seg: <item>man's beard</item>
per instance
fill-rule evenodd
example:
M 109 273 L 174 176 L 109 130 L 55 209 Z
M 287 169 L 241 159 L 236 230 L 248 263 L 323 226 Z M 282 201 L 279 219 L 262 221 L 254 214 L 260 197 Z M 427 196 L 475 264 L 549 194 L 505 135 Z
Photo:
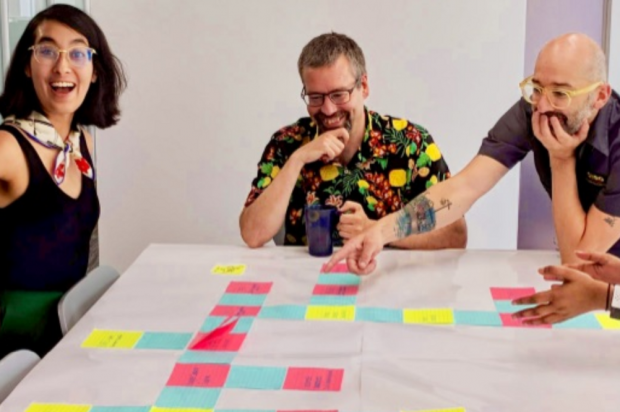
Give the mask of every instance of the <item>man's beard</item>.
M 570 117 L 562 113 L 556 111 L 552 111 L 544 113 L 548 117 L 550 121 L 552 117 L 556 117 L 560 123 L 564 131 L 569 134 L 573 135 L 577 133 L 581 127 L 583 123 L 583 121 L 589 118 L 592 112 L 592 103 L 590 99 L 589 98 L 587 102 L 577 112 L 573 113 Z
M 352 126 L 350 114 L 349 112 L 340 111 L 331 116 L 327 116 L 320 112 L 315 116 L 318 127 L 321 134 L 329 130 L 332 130 L 336 128 L 342 127 L 344 126 L 331 127 L 326 127 L 323 122 L 326 119 L 332 118 L 338 116 L 344 115 L 344 125 L 345 129 L 350 132 Z

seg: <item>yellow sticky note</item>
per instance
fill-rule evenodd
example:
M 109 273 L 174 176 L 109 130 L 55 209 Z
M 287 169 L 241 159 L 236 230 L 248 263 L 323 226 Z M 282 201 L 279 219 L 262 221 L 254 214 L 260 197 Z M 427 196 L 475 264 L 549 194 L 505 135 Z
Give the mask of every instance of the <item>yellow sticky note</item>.
M 454 318 L 452 309 L 404 309 L 403 316 L 404 323 L 431 324 L 454 324 Z
M 597 313 L 595 315 L 598 321 L 603 329 L 620 329 L 620 321 L 615 319 L 610 318 L 610 317 L 608 313 Z
M 32 403 L 31 403 L 25 412 L 87 412 L 91 409 L 92 405 L 80 405 L 58 404 Z
M 189 408 L 166 408 L 153 406 L 152 408 L 151 406 L 150 412 L 213 412 L 213 409 L 209 409 Z
M 211 273 L 219 275 L 240 275 L 244 274 L 246 268 L 246 264 L 235 264 L 233 265 L 217 265 L 212 269 Z
M 307 320 L 335 320 L 354 321 L 355 317 L 355 306 L 352 305 L 348 306 L 321 306 L 311 305 L 307 307 L 305 318 Z
M 129 349 L 133 348 L 143 335 L 143 332 L 127 331 L 99 330 L 95 329 L 82 344 L 82 347 L 87 348 L 112 348 Z

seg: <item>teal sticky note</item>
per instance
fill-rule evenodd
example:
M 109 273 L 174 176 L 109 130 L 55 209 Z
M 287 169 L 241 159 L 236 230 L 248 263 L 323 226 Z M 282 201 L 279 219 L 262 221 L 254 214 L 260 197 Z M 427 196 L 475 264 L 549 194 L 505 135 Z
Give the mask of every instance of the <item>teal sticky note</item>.
M 287 370 L 285 367 L 260 367 L 236 365 L 232 365 L 224 387 L 234 389 L 250 389 L 273 390 L 279 390 L 283 386 Z
M 262 307 L 258 315 L 258 318 L 263 319 L 280 319 L 305 320 L 306 306 L 294 305 L 278 305 L 274 306 L 270 306 Z
M 89 412 L 149 412 L 152 406 L 93 406 Z
M 352 274 L 320 274 L 317 283 L 325 285 L 358 285 L 361 283 L 361 279 L 359 276 Z
M 587 313 L 568 320 L 560 323 L 554 324 L 552 326 L 553 329 L 602 329 L 602 328 L 595 315 L 591 313 Z
M 176 350 L 182 350 L 186 348 L 193 335 L 192 333 L 179 333 L 157 332 L 145 332 L 137 343 L 134 349 L 153 349 Z
M 266 294 L 244 294 L 240 293 L 230 294 L 226 293 L 220 298 L 219 305 L 246 306 L 262 306 L 264 303 L 267 296 Z
M 494 302 L 497 312 L 502 313 L 514 313 L 526 309 L 531 308 L 536 306 L 534 305 L 513 305 L 510 300 L 496 300 Z
M 255 318 L 251 317 L 242 317 L 240 318 L 239 318 L 233 330 L 232 329 L 232 333 L 248 333 L 250 330 Z
M 355 305 L 357 298 L 355 295 L 351 296 L 321 295 L 313 295 L 310 299 L 310 305 L 329 306 L 344 306 Z
M 454 323 L 457 325 L 488 326 L 494 326 L 501 327 L 502 323 L 501 318 L 498 312 L 486 311 L 471 311 L 453 310 L 454 319 Z
M 165 387 L 161 392 L 159 397 L 156 402 L 156 407 L 171 408 L 196 408 L 205 409 L 214 407 L 220 394 L 220 389 L 188 387 Z
M 219 364 L 229 364 L 233 361 L 237 354 L 236 352 L 232 352 L 198 351 L 188 350 L 181 355 L 177 362 L 182 363 L 196 363 Z
M 203 324 L 200 329 L 201 332 L 208 332 L 212 331 L 222 325 L 222 324 L 227 318 L 228 317 L 220 316 L 208 316 L 204 323 Z
M 379 308 L 371 307 L 357 307 L 355 321 L 363 321 L 381 323 L 403 323 L 403 311 L 399 309 Z

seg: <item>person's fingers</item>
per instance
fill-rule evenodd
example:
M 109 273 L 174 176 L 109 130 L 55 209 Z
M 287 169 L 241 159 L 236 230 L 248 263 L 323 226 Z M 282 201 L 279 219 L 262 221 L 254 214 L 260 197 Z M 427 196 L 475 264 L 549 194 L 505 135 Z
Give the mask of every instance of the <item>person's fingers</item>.
M 355 202 L 347 200 L 338 210 L 344 214 L 345 213 L 350 212 L 354 212 L 357 210 L 357 206 L 359 206 L 359 204 Z M 341 221 L 343 220 L 342 219 L 346 216 L 341 216 Z
M 530 325 L 535 326 L 533 325 L 553 324 L 563 322 L 573 316 L 562 315 L 557 313 L 552 313 L 548 315 L 540 318 L 530 319 L 525 319 L 521 322 L 526 325 Z
M 587 261 L 591 263 L 597 263 L 595 264 L 605 265 L 609 263 L 609 256 L 605 253 L 592 252 L 580 251 L 576 251 L 575 254 L 578 258 Z M 582 262 L 576 265 L 582 267 L 586 266 Z
M 337 264 L 341 261 L 350 256 L 355 256 L 358 245 L 355 241 L 350 241 L 336 252 L 332 256 L 325 266 L 325 271 L 327 272 L 333 268 Z
M 371 260 L 365 268 L 361 268 L 358 263 L 358 260 L 354 258 L 347 258 L 347 264 L 351 272 L 358 275 L 367 275 L 371 273 L 375 270 L 376 266 L 376 260 Z
M 533 308 L 530 308 L 522 310 L 513 314 L 513 318 L 519 319 L 524 318 L 537 318 L 546 316 L 556 312 L 556 308 L 552 304 L 541 304 Z
M 519 298 L 512 301 L 512 304 L 516 305 L 535 304 L 539 305 L 542 304 L 546 304 L 551 302 L 551 291 L 542 291 L 544 292 L 539 292 L 532 295 Z
M 541 275 L 553 277 L 554 280 L 559 280 L 563 281 L 567 280 L 570 281 L 574 280 L 579 276 L 579 272 L 574 269 L 564 266 L 551 265 L 543 267 L 538 270 Z

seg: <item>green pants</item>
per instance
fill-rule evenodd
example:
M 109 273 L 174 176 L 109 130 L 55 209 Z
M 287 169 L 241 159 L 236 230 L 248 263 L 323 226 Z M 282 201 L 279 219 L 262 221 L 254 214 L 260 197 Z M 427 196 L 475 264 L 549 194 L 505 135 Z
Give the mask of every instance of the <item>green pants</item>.
M 29 349 L 35 352 L 41 357 L 51 350 L 62 337 L 57 311 L 58 303 L 64 292 L 58 291 L 35 291 L 5 290 L 0 293 L 0 305 L 4 311 L 4 316 L 0 321 L 0 359 L 10 352 L 21 349 Z

